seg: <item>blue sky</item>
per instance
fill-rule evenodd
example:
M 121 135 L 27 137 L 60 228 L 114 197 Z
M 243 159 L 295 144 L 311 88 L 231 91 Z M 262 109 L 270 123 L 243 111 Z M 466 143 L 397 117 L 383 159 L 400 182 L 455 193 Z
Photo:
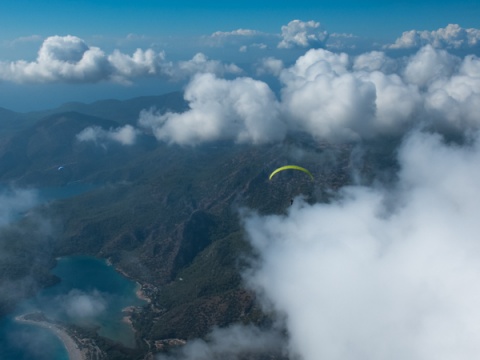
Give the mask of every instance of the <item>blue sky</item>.
M 226 31 L 238 28 L 251 28 L 269 32 L 278 31 L 279 27 L 292 19 L 315 20 L 325 24 L 333 32 L 350 32 L 364 36 L 398 36 L 401 31 L 413 29 L 432 29 L 445 26 L 449 23 L 457 23 L 464 27 L 476 27 L 480 14 L 480 5 L 475 0 L 451 1 L 434 1 L 426 0 L 393 2 L 374 0 L 366 1 L 344 0 L 256 1 L 229 2 L 225 1 L 187 1 L 129 0 L 109 1 L 105 0 L 93 1 L 52 0 L 45 2 L 18 0 L 13 2 L 2 2 L 0 16 L 4 40 L 7 35 L 17 37 L 38 34 L 45 36 L 59 34 L 74 34 L 78 36 L 103 35 L 121 36 L 130 33 L 139 33 L 155 35 L 187 34 L 192 35 L 206 34 L 216 31 Z
M 124 54 L 132 54 L 138 48 L 143 50 L 152 49 L 157 55 L 163 53 L 166 61 L 187 61 L 198 53 L 206 54 L 210 60 L 232 62 L 244 68 L 247 63 L 254 63 L 263 57 L 271 56 L 292 62 L 311 47 L 330 46 L 330 50 L 363 52 L 369 50 L 382 50 L 381 46 L 395 43 L 404 31 L 436 31 L 450 24 L 457 24 L 462 29 L 479 29 L 480 9 L 479 1 L 467 0 L 458 2 L 429 0 L 393 2 L 373 0 L 369 1 L 342 0 L 256 1 L 250 0 L 239 2 L 216 1 L 102 0 L 91 1 L 53 0 L 46 2 L 19 0 L 0 3 L 0 21 L 2 28 L 0 39 L 0 61 L 5 68 L 23 61 L 35 62 L 42 44 L 50 37 L 72 35 L 91 47 L 99 48 L 107 57 L 117 50 Z M 0 106 L 24 110 L 52 106 L 62 102 L 75 100 L 90 101 L 104 97 L 127 97 L 167 91 L 182 87 L 182 82 L 152 80 L 145 77 L 128 80 L 128 87 L 103 80 L 74 81 L 58 79 L 24 80 L 13 80 L 10 76 L 1 76 L 0 91 Z M 280 52 L 277 47 L 282 35 L 282 28 L 296 18 L 306 24 L 311 21 L 318 25 L 306 25 L 311 31 L 324 32 L 330 38 L 302 45 L 285 46 Z M 22 93 L 32 94 L 30 103 L 18 100 Z M 232 34 L 240 29 L 255 31 L 249 34 Z M 211 35 L 219 31 L 216 37 Z

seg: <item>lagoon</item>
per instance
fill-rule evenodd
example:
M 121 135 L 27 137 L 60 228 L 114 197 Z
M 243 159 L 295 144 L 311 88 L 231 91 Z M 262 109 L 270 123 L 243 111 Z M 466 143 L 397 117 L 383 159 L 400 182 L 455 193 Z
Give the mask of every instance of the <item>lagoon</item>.
M 123 321 L 122 309 L 129 306 L 140 306 L 146 303 L 135 295 L 139 285 L 120 274 L 104 260 L 83 256 L 58 258 L 58 265 L 51 271 L 62 280 L 54 286 L 42 290 L 33 298 L 20 303 L 14 314 L 0 319 L 0 359 L 5 360 L 46 360 L 68 360 L 68 355 L 59 339 L 44 329 L 35 326 L 14 322 L 14 316 L 28 312 L 41 311 L 49 318 L 77 325 L 98 327 L 98 334 L 133 348 L 135 344 L 134 334 L 129 324 Z

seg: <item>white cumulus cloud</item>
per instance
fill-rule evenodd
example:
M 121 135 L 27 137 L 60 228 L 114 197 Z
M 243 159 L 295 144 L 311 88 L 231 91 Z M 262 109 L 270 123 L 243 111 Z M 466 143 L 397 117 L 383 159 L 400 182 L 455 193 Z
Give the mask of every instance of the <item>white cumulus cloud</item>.
M 478 129 L 480 125 L 480 115 L 478 109 L 480 102 L 480 59 L 474 56 L 467 56 L 460 64 L 458 70 L 453 73 L 451 77 L 437 77 L 430 86 L 426 95 L 425 106 L 427 110 L 433 118 L 437 119 L 439 125 L 459 130 L 466 129 Z
M 427 45 L 412 56 L 400 59 L 391 59 L 384 52 L 375 51 L 353 57 L 343 53 L 336 53 L 323 49 L 311 49 L 297 59 L 293 65 L 286 67 L 282 61 L 271 57 L 263 59 L 257 66 L 257 75 L 270 74 L 278 77 L 281 87 L 278 100 L 266 83 L 246 77 L 229 80 L 222 80 L 213 75 L 195 77 L 185 91 L 185 99 L 190 105 L 190 109 L 182 114 L 143 112 L 140 122 L 144 127 L 151 128 L 159 140 L 184 144 L 228 139 L 238 142 L 262 143 L 282 140 L 288 131 L 298 131 L 308 134 L 314 138 L 331 141 L 354 141 L 386 135 L 399 136 L 412 127 L 426 126 L 440 130 L 462 132 L 478 129 L 480 125 L 480 113 L 478 107 L 480 92 L 480 59 L 472 54 L 463 58 L 453 55 L 444 50 Z
M 239 48 L 242 53 L 250 49 L 258 49 L 262 50 L 275 48 L 284 49 L 320 47 L 325 47 L 329 36 L 328 32 L 322 27 L 320 23 L 312 20 L 310 21 L 292 20 L 288 24 L 281 27 L 281 33 L 267 33 L 256 30 L 248 29 L 239 29 L 231 31 L 219 31 L 215 32 L 209 36 L 203 38 L 204 43 L 212 47 L 235 46 Z M 336 42 L 331 44 L 334 47 L 339 47 L 341 42 L 345 46 L 344 42 L 352 42 L 355 36 L 348 34 L 336 34 Z
M 221 76 L 227 74 L 241 74 L 243 70 L 233 63 L 225 64 L 217 60 L 210 60 L 204 53 L 197 53 L 191 60 L 185 61 L 180 61 L 172 66 L 167 72 L 172 78 L 179 77 L 191 77 L 199 73 L 212 73 Z
M 116 71 L 112 75 L 112 79 L 122 82 L 128 79 L 144 76 L 152 76 L 161 73 L 162 65 L 165 59 L 165 55 L 163 52 L 157 53 L 151 49 L 146 50 L 138 49 L 132 55 L 124 54 L 117 50 L 107 57 L 109 62 Z
M 84 41 L 77 37 L 71 36 L 53 36 L 46 39 L 39 50 L 37 59 L 33 62 L 29 62 L 21 60 L 13 62 L 0 62 L 0 79 L 10 81 L 21 83 L 28 82 L 57 82 L 61 81 L 72 82 L 94 82 L 104 78 L 111 70 L 104 53 L 98 47 L 89 47 Z
M 285 49 L 297 47 L 305 48 L 308 47 L 320 47 L 324 45 L 328 37 L 328 33 L 320 27 L 320 23 L 313 21 L 304 22 L 300 20 L 292 20 L 286 25 L 282 26 L 282 39 L 277 48 L 285 48 Z
M 77 140 L 86 142 L 90 141 L 96 143 L 103 144 L 107 141 L 112 141 L 117 142 L 123 145 L 132 145 L 134 144 L 139 133 L 139 130 L 130 125 L 125 125 L 125 126 L 113 129 L 105 130 L 98 126 L 92 126 L 86 128 L 76 135 Z
M 251 214 L 246 217 L 245 228 L 258 257 L 246 279 L 269 311 L 273 309 L 285 322 L 290 357 L 308 360 L 324 359 L 371 360 L 477 359 L 480 348 L 478 336 L 480 285 L 477 279 L 480 272 L 480 250 L 478 214 L 480 210 L 480 141 L 478 134 L 470 145 L 445 145 L 440 136 L 416 132 L 407 138 L 399 152 L 400 171 L 397 184 L 384 187 L 345 187 L 331 203 L 309 205 L 297 199 L 284 216 L 262 216 Z
M 282 104 L 290 122 L 295 127 L 316 137 L 334 140 L 354 140 L 362 138 L 370 138 L 379 134 L 399 131 L 407 123 L 412 120 L 421 99 L 417 89 L 413 86 L 405 83 L 400 76 L 379 71 L 371 71 L 363 65 L 360 71 L 352 70 L 349 57 L 345 54 L 336 54 L 322 49 L 311 50 L 297 60 L 296 64 L 282 72 L 281 77 L 284 84 L 282 91 Z
M 273 93 L 265 83 L 248 78 L 237 78 L 233 80 L 220 79 L 212 74 L 201 74 L 194 77 L 186 89 L 184 97 L 189 103 L 190 109 L 183 113 L 172 113 L 160 114 L 150 111 L 143 111 L 140 116 L 139 123 L 144 128 L 151 129 L 154 135 L 160 140 L 186 145 L 192 145 L 207 141 L 213 141 L 221 139 L 234 141 L 240 143 L 261 143 L 283 139 L 287 128 L 281 119 L 278 104 Z
M 441 78 L 449 78 L 453 73 L 460 62 L 460 59 L 450 54 L 444 50 L 438 50 L 429 45 L 427 45 L 419 50 L 410 60 L 407 65 L 404 72 L 406 80 L 410 83 L 415 84 L 421 87 L 424 87 Z
M 0 80 L 18 83 L 49 83 L 54 82 L 77 83 L 114 82 L 128 84 L 138 78 L 145 77 L 162 77 L 174 80 L 187 78 L 197 72 L 213 72 L 217 74 L 232 73 L 238 73 L 242 71 L 234 64 L 225 65 L 219 61 L 210 60 L 204 55 L 200 53 L 196 55 L 190 60 L 176 63 L 167 61 L 164 51 L 157 52 L 152 49 L 138 49 L 131 55 L 115 50 L 109 55 L 98 47 L 90 46 L 83 40 L 75 36 L 52 36 L 45 39 L 39 51 L 35 61 L 20 60 L 9 62 L 0 62 Z
M 412 30 L 404 32 L 401 37 L 396 40 L 394 44 L 386 46 L 391 49 L 398 49 L 419 48 L 426 45 L 431 45 L 436 48 L 449 48 L 456 49 L 476 47 L 480 44 L 480 30 L 473 28 L 465 29 L 456 24 L 450 24 L 444 28 L 432 31 L 423 30 L 425 31 Z

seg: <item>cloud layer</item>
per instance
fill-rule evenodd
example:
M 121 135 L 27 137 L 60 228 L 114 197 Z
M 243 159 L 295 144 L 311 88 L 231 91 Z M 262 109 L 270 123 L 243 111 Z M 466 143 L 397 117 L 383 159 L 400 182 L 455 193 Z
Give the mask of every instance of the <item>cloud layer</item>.
M 204 54 L 197 54 L 190 60 L 177 63 L 168 62 L 164 52 L 156 52 L 151 49 L 144 50 L 138 49 L 131 55 L 115 50 L 112 54 L 108 55 L 98 47 L 90 46 L 83 40 L 75 36 L 52 36 L 45 39 L 39 51 L 36 60 L 31 62 L 23 60 L 11 62 L 0 62 L 0 80 L 18 83 L 50 83 L 54 82 L 77 83 L 94 83 L 104 81 L 128 84 L 135 79 L 143 77 L 163 77 L 169 79 L 182 79 L 190 76 L 198 72 L 214 72 L 220 74 L 232 72 L 237 74 L 241 70 L 232 64 L 223 66 L 222 62 L 209 60 Z
M 0 81 L 19 83 L 86 83 L 109 82 L 124 84 L 130 84 L 142 78 L 154 77 L 177 81 L 189 78 L 199 72 L 207 72 L 222 76 L 226 74 L 240 75 L 243 71 L 234 64 L 210 59 L 203 53 L 197 53 L 190 60 L 174 61 L 168 60 L 164 51 L 153 50 L 157 45 L 153 44 L 147 49 L 138 48 L 130 54 L 117 49 L 108 54 L 99 47 L 90 45 L 84 40 L 73 35 L 59 36 L 48 36 L 42 43 L 35 60 L 0 61 Z M 321 48 L 335 49 L 336 51 L 366 47 L 365 40 L 351 34 L 328 33 L 316 20 L 304 21 L 296 19 L 281 27 L 281 33 L 265 33 L 257 30 L 240 28 L 232 31 L 218 31 L 209 36 L 204 36 L 196 41 L 197 45 L 207 50 L 212 47 L 235 48 L 237 52 L 257 54 L 265 53 L 265 57 L 288 55 L 287 50 Z M 400 49 L 417 49 L 428 45 L 438 49 L 478 49 L 480 37 L 480 30 L 473 28 L 465 29 L 456 24 L 450 24 L 444 28 L 432 31 L 423 31 L 413 30 L 405 32 L 392 44 L 384 46 L 385 50 Z M 13 42 L 21 43 L 29 39 L 40 41 L 41 37 L 37 36 L 21 38 Z M 370 44 L 369 49 L 380 47 Z M 242 62 L 247 58 L 244 54 Z
M 427 44 L 409 57 L 394 59 L 379 51 L 368 52 L 354 57 L 321 49 L 310 49 L 288 68 L 279 60 L 270 57 L 261 64 L 263 71 L 277 76 L 282 86 L 277 97 L 264 82 L 245 77 L 232 80 L 220 79 L 212 74 L 196 76 L 186 89 L 185 97 L 191 108 L 185 112 L 160 114 L 145 111 L 140 117 L 140 124 L 153 132 L 159 140 L 187 145 L 222 139 L 238 142 L 261 143 L 281 140 L 290 132 L 302 132 L 326 141 L 347 141 L 369 139 L 385 135 L 405 137 L 398 154 L 399 172 L 393 176 L 395 183 L 372 186 L 352 186 L 341 189 L 329 203 L 306 204 L 301 198 L 296 199 L 285 215 L 261 216 L 249 210 L 242 214 L 247 236 L 257 256 L 244 276 L 247 286 L 254 291 L 265 310 L 284 326 L 289 340 L 276 348 L 287 351 L 290 358 L 355 360 L 362 359 L 475 359 L 480 350 L 477 339 L 478 332 L 480 288 L 476 280 L 480 271 L 480 227 L 477 216 L 480 211 L 480 142 L 478 105 L 480 101 L 480 60 L 474 55 L 460 57 Z M 176 359 L 235 358 L 250 346 L 248 341 L 258 329 L 235 326 L 245 345 L 232 352 L 225 352 L 229 347 L 216 330 L 214 341 L 193 341 L 171 357 Z M 466 135 L 464 143 L 447 145 L 440 134 L 453 132 Z M 254 105 L 255 115 L 244 109 L 242 99 Z
M 480 59 L 473 55 L 462 58 L 452 55 L 446 51 L 427 45 L 408 58 L 394 59 L 379 51 L 369 52 L 355 57 L 322 49 L 310 49 L 290 67 L 285 68 L 282 61 L 272 58 L 265 59 L 260 67 L 261 71 L 277 75 L 281 85 L 280 99 L 276 97 L 266 83 L 246 77 L 229 80 L 222 79 L 210 74 L 196 76 L 186 88 L 185 97 L 191 109 L 181 114 L 176 113 L 156 114 L 148 111 L 141 114 L 139 122 L 143 127 L 151 129 L 159 140 L 183 144 L 198 144 L 202 142 L 228 139 L 237 142 L 264 143 L 281 140 L 290 131 L 304 132 L 315 138 L 333 141 L 348 141 L 373 138 L 380 135 L 400 135 L 411 127 L 422 126 L 431 126 L 449 131 L 462 131 L 466 128 L 479 129 L 480 115 L 477 105 L 480 101 Z
M 324 47 L 328 39 L 328 32 L 321 27 L 320 23 L 312 20 L 307 22 L 296 19 L 291 21 L 287 25 L 281 26 L 281 34 L 271 34 L 249 29 L 239 29 L 229 32 L 217 31 L 204 40 L 211 46 L 218 46 L 235 45 L 243 52 L 250 48 L 265 49 L 269 47 L 275 47 L 282 49 Z
M 480 227 L 477 217 L 480 210 L 480 171 L 477 165 L 480 160 L 480 140 L 478 134 L 471 145 L 463 147 L 445 145 L 439 136 L 416 132 L 407 138 L 399 153 L 401 168 L 398 181 L 393 188 L 369 188 L 356 186 L 344 188 L 336 199 L 328 204 L 308 205 L 297 199 L 286 216 L 260 216 L 253 214 L 246 218 L 245 227 L 251 243 L 259 255 L 258 261 L 247 278 L 249 285 L 261 296 L 266 307 L 274 310 L 283 318 L 290 337 L 289 348 L 291 356 L 306 359 L 413 359 L 476 359 L 480 350 L 477 338 L 480 311 L 477 305 L 480 300 L 480 287 L 477 280 L 480 269 Z

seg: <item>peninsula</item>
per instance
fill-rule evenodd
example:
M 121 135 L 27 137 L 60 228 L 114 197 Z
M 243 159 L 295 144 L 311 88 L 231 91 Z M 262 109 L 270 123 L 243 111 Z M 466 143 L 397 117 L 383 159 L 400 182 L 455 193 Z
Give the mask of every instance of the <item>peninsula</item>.
M 16 317 L 15 320 L 21 323 L 32 324 L 46 328 L 55 334 L 62 342 L 67 351 L 69 356 L 69 360 L 87 360 L 87 355 L 85 349 L 83 350 L 79 347 L 78 340 L 68 333 L 67 329 L 61 325 L 54 322 L 45 317 L 43 313 L 39 312 L 35 313 L 25 314 Z

